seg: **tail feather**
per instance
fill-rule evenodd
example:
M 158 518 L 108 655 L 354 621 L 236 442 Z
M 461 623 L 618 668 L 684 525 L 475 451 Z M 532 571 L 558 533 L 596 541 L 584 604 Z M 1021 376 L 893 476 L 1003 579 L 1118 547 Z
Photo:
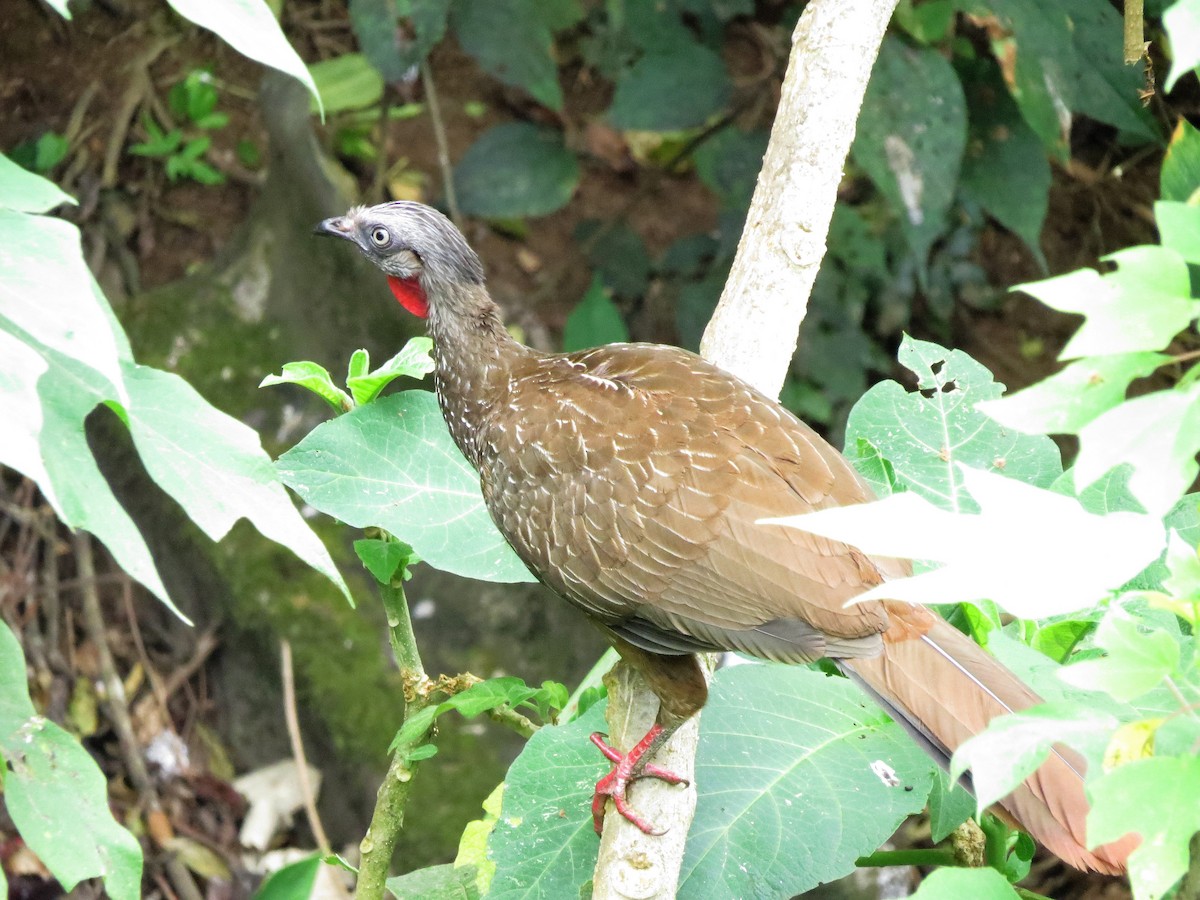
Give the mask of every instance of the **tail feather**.
M 978 645 L 929 610 L 898 603 L 887 605 L 892 624 L 884 636 L 884 654 L 874 658 L 843 660 L 842 665 L 944 766 L 964 740 L 982 731 L 993 717 L 1038 705 L 1041 698 Z M 1138 842 L 1133 836 L 1088 851 L 1086 844 L 1085 825 L 1088 808 L 1082 779 L 1087 765 L 1079 755 L 1065 747 L 1056 747 L 1040 768 L 999 805 L 1047 849 L 1078 868 L 1113 874 L 1124 873 L 1128 855 Z

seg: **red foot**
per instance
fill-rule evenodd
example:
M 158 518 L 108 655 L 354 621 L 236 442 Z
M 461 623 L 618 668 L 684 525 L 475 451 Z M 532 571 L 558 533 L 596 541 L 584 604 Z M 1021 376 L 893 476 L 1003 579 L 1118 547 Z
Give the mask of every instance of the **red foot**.
M 619 814 L 647 834 L 658 835 L 666 833 L 655 829 L 643 820 L 629 807 L 626 797 L 629 786 L 639 778 L 652 777 L 674 784 L 687 784 L 688 780 L 672 772 L 647 761 L 669 735 L 664 735 L 662 727 L 657 724 L 628 753 L 623 754 L 606 743 L 600 733 L 593 733 L 590 738 L 593 744 L 610 760 L 615 763 L 613 770 L 597 782 L 592 804 L 594 828 L 597 834 L 602 833 L 607 798 L 611 798 Z

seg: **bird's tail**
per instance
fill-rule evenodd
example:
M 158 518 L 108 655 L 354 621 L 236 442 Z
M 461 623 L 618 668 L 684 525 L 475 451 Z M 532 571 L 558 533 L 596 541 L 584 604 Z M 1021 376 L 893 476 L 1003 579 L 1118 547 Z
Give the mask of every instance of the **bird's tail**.
M 842 660 L 842 667 L 894 716 L 922 745 L 945 764 L 955 749 L 970 737 L 982 731 L 993 717 L 1037 705 L 1042 699 L 988 653 L 932 611 L 899 603 L 887 604 L 892 624 L 884 636 L 884 653 L 874 658 Z M 1138 842 L 1133 836 L 1089 850 L 1085 838 L 1085 822 L 1088 809 L 1083 782 L 1085 763 L 1078 754 L 1065 747 L 1056 747 L 1041 767 L 999 805 L 1044 847 L 1077 868 L 1112 874 L 1124 873 L 1128 855 Z

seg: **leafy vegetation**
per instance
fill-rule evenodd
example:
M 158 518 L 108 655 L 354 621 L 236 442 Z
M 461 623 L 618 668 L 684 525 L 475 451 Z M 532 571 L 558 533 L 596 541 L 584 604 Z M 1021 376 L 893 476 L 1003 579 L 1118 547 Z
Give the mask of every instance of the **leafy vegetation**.
M 944 604 L 944 613 L 1035 686 L 1047 704 L 999 721 L 955 755 L 954 773 L 970 767 L 977 791 L 973 804 L 845 681 L 804 667 L 741 666 L 718 673 L 703 723 L 697 812 L 680 896 L 736 897 L 801 891 L 864 864 L 904 817 L 927 807 L 939 842 L 973 812 L 986 827 L 990 869 L 940 868 L 922 883 L 918 898 L 1014 897 L 1032 848 L 983 812 L 1032 770 L 1056 741 L 1088 758 L 1092 842 L 1142 834 L 1129 874 L 1137 898 L 1164 897 L 1189 869 L 1189 841 L 1200 828 L 1200 679 L 1193 637 L 1200 618 L 1200 498 L 1190 492 L 1200 468 L 1200 397 L 1193 331 L 1200 307 L 1193 285 L 1200 260 L 1200 133 L 1181 120 L 1170 141 L 1154 216 L 1162 243 L 1114 252 L 1105 265 L 1021 286 L 1049 308 L 1085 316 L 1061 354 L 1061 372 L 1010 396 L 979 362 L 935 342 L 904 338 L 899 358 L 917 387 L 887 381 L 867 390 L 867 372 L 890 368 L 882 348 L 923 303 L 944 328 L 956 297 L 986 283 L 971 251 L 985 215 L 1020 238 L 1039 261 L 1053 164 L 1070 159 L 1069 122 L 1074 113 L 1108 125 L 1131 147 L 1160 141 L 1159 124 L 1138 99 L 1147 75 L 1121 63 L 1118 14 L 1098 0 L 1043 4 L 1012 0 L 905 0 L 884 44 L 862 114 L 849 180 L 785 399 L 812 419 L 833 423 L 847 411 L 845 451 L 882 496 L 877 504 L 792 522 L 876 551 L 928 561 L 910 581 L 888 584 L 888 595 Z M 144 538 L 113 494 L 87 442 L 84 419 L 103 406 L 127 428 L 149 475 L 216 541 L 243 517 L 347 591 L 327 552 L 286 496 L 285 484 L 316 509 L 367 532 L 355 547 L 381 592 L 409 703 L 392 748 L 396 784 L 436 753 L 435 727 L 442 715 L 493 715 L 531 738 L 479 821 L 466 826 L 456 865 L 428 867 L 387 882 L 395 896 L 522 896 L 530 882 L 571 897 L 590 881 L 596 848 L 584 794 L 603 767 L 581 736 L 597 728 L 605 707 L 598 671 L 572 694 L 554 682 L 428 678 L 408 632 L 404 580 L 417 562 L 497 582 L 530 578 L 486 516 L 473 472 L 453 447 L 429 392 L 383 393 L 395 378 L 429 374 L 428 342 L 419 339 L 378 369 L 356 353 L 343 389 L 318 362 L 292 363 L 263 384 L 294 383 L 316 392 L 336 414 L 271 465 L 254 431 L 208 405 L 182 378 L 137 364 L 125 333 L 85 264 L 78 229 L 49 213 L 72 198 L 0 155 L 0 409 L 9 424 L 0 462 L 33 480 L 64 524 L 96 534 L 125 570 L 174 610 Z M 731 263 L 767 137 L 722 52 L 726 28 L 755 9 L 741 0 L 582 4 L 567 0 L 352 0 L 349 13 L 364 55 L 329 60 L 309 75 L 262 4 L 172 0 L 173 7 L 253 57 L 302 78 L 314 92 L 315 111 L 340 116 L 336 145 L 345 156 L 372 160 L 374 108 L 449 35 L 493 77 L 554 114 L 564 111 L 563 71 L 584 66 L 612 90 L 600 119 L 639 161 L 670 176 L 689 164 L 721 205 L 717 231 L 687 235 L 656 255 L 624 221 L 579 230 L 594 277 L 563 331 L 567 348 L 628 338 L 627 313 L 655 281 L 673 294 L 680 337 L 694 347 Z M 0 624 L 0 752 L 6 763 L 5 805 L 24 839 L 66 888 L 94 876 L 118 899 L 141 892 L 142 848 L 107 809 L 99 769 L 77 740 L 36 712 L 17 636 Z M 491 126 L 459 160 L 452 181 L 462 210 L 513 231 L 515 219 L 554 213 L 571 199 L 590 160 L 558 114 Z M 205 135 L 225 125 L 214 83 L 194 71 L 168 93 L 178 129 L 143 123 L 149 139 L 130 151 L 163 160 L 168 175 L 216 184 Z M 1163 14 L 1175 51 L 1168 87 L 1200 59 L 1194 2 L 1180 0 Z M 63 138 L 49 131 L 11 156 L 32 172 L 51 173 L 64 157 Z M 263 898 L 308 892 L 320 867 L 308 858 L 265 883 Z M 1076 435 L 1080 452 L 1066 460 L 1048 434 Z M 900 777 L 896 786 L 870 773 L 880 760 Z M 424 112 L 408 104 L 383 110 L 390 119 Z M 774 717 L 769 747 L 757 731 L 768 712 Z

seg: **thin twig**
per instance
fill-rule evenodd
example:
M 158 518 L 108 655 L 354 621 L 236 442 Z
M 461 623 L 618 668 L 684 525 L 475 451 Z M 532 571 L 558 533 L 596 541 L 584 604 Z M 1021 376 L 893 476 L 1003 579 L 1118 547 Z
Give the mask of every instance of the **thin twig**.
M 438 161 L 442 176 L 443 188 L 450 217 L 456 226 L 462 229 L 463 225 L 462 216 L 458 206 L 453 177 L 453 171 L 449 155 L 448 144 L 432 70 L 426 57 L 420 64 L 420 73 L 423 82 L 436 144 Z
M 309 771 L 297 714 L 292 654 L 290 643 L 287 639 L 280 639 L 281 671 L 285 720 L 295 762 L 306 815 L 311 829 L 323 855 L 328 855 L 331 851 L 331 846 L 317 811 L 314 793 L 309 777 Z
M 117 736 L 121 752 L 130 780 L 138 794 L 140 803 L 147 812 L 162 812 L 162 807 L 150 777 L 134 731 L 125 698 L 123 683 L 117 673 L 115 663 L 107 641 L 106 628 L 95 582 L 95 569 L 90 536 L 82 531 L 74 535 L 75 556 L 81 584 L 85 627 L 97 652 L 101 672 L 100 695 Z M 163 864 L 176 893 L 184 900 L 203 900 L 203 896 L 186 866 L 173 854 L 167 854 Z
M 1124 7 L 1124 27 L 1123 31 L 1124 59 L 1125 63 L 1131 65 L 1141 60 L 1146 53 L 1143 26 L 1144 11 L 1143 0 L 1125 0 Z

